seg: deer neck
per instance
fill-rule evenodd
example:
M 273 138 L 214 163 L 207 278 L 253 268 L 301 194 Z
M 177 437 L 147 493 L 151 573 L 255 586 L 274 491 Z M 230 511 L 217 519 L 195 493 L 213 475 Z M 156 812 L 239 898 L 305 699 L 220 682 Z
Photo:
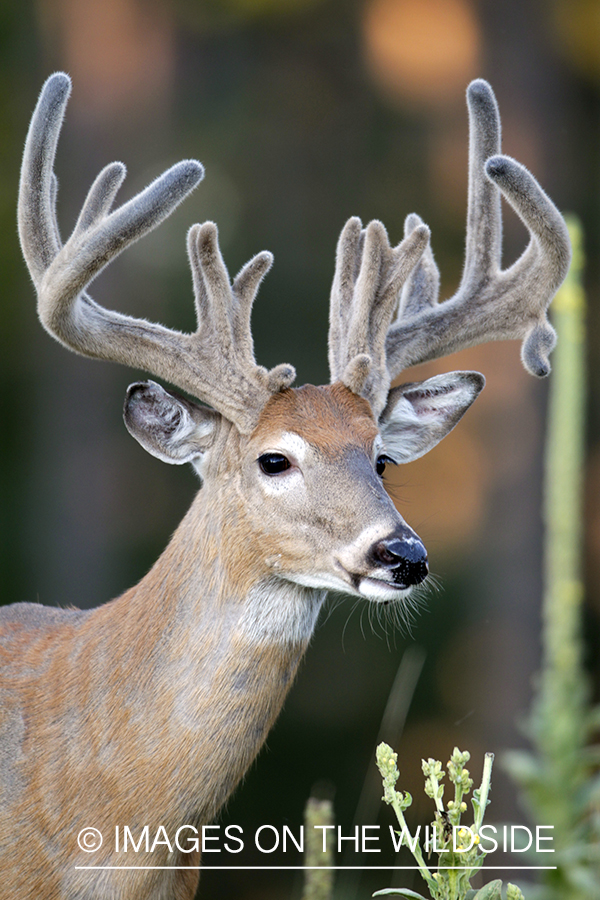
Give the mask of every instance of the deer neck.
M 179 815 L 205 822 L 211 819 L 234 788 L 258 752 L 282 706 L 315 625 L 326 592 L 293 584 L 277 577 L 244 531 L 243 517 L 232 517 L 226 503 L 216 504 L 202 490 L 160 559 L 140 584 L 114 602 L 120 604 L 132 627 L 121 621 L 122 652 L 131 654 L 136 632 L 144 650 L 135 656 L 144 659 L 143 670 L 137 673 L 136 688 L 148 722 L 152 722 L 152 733 L 144 734 L 141 722 L 140 743 L 161 744 L 163 754 L 173 755 L 178 769 L 178 803 L 171 797 L 169 809 L 179 805 Z M 197 797 L 202 797 L 202 808 L 195 807 Z
M 211 635 L 221 635 L 254 647 L 279 647 L 283 653 L 306 645 L 312 634 L 325 594 L 323 590 L 308 588 L 279 577 L 277 558 L 268 554 L 269 541 L 255 531 L 255 520 L 250 526 L 244 514 L 243 505 L 220 494 L 202 488 L 162 555 L 148 574 L 132 592 L 134 604 L 139 594 L 144 598 L 150 594 L 162 607 L 162 614 L 178 641 L 185 640 L 190 652 Z

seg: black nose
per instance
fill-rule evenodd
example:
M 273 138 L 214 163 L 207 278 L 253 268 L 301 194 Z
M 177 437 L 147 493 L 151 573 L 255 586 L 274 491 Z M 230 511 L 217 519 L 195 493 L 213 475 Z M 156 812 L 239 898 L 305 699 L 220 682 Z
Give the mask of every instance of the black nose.
M 394 537 L 390 537 L 381 540 L 374 545 L 371 552 L 372 561 L 378 566 L 382 566 L 391 571 L 395 583 L 401 586 L 407 587 L 421 583 L 426 578 L 428 571 L 427 553 L 424 546 L 418 538 L 412 537 L 405 539 Z

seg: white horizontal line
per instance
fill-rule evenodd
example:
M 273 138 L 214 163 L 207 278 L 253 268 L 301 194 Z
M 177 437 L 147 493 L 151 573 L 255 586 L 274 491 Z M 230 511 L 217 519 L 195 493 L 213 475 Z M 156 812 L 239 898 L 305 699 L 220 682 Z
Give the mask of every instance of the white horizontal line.
M 393 870 L 419 870 L 419 866 L 396 866 L 392 865 L 386 866 L 206 866 L 75 866 L 75 870 L 190 870 L 205 871 L 209 870 L 246 871 L 280 871 L 325 870 L 358 870 L 362 871 Z M 558 866 L 486 866 L 478 871 L 504 870 L 513 871 L 532 870 L 555 870 Z M 432 871 L 442 870 L 469 869 L 474 868 L 469 866 L 440 866 Z

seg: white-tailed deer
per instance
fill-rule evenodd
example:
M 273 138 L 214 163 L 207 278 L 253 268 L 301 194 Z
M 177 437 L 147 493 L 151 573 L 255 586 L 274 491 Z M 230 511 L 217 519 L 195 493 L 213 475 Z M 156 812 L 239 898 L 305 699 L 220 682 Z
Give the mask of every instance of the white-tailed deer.
M 285 364 L 268 371 L 255 363 L 250 326 L 251 304 L 272 257 L 259 252 L 231 282 L 219 251 L 215 224 L 192 225 L 187 239 L 199 327 L 191 336 L 101 308 L 86 292 L 90 281 L 123 249 L 159 224 L 200 181 L 204 170 L 195 160 L 177 164 L 121 208 L 110 210 L 126 171 L 120 163 L 108 164 L 91 187 L 72 235 L 63 246 L 56 224 L 54 158 L 71 82 L 60 72 L 47 80 L 32 119 L 23 160 L 18 214 L 21 245 L 37 292 L 40 321 L 60 342 L 79 353 L 131 365 L 164 379 L 196 400 L 171 393 L 151 381 L 130 386 L 124 412 L 127 429 L 151 453 L 171 464 L 192 463 L 203 485 L 164 553 L 140 583 L 110 603 L 88 612 L 21 603 L 0 611 L 0 844 L 2 896 L 11 900 L 192 899 L 197 885 L 199 853 L 191 849 L 189 827 L 210 823 L 255 757 L 283 703 L 328 591 L 401 604 L 428 572 L 425 547 L 393 507 L 380 478 L 386 463 L 404 463 L 427 452 L 452 429 L 484 385 L 478 372 L 457 372 L 395 387 L 390 384 L 404 368 L 486 340 L 523 338 L 522 360 L 530 372 L 544 376 L 555 337 L 545 311 L 568 269 L 569 238 L 559 213 L 526 169 L 500 152 L 500 125 L 494 95 L 483 80 L 469 86 L 470 170 L 465 272 L 454 297 L 438 304 L 438 274 L 429 245 L 429 230 L 415 214 L 407 217 L 404 241 L 392 249 L 382 223 L 349 219 L 340 236 L 331 300 L 329 351 L 331 385 L 292 388 L 294 369 Z M 520 260 L 501 271 L 501 192 L 528 226 L 531 239 Z M 158 869 L 76 868 L 132 865 L 115 847 L 115 828 L 128 825 L 133 835 L 165 829 L 152 853 L 136 852 L 134 864 Z M 78 833 L 93 825 L 105 838 L 100 849 L 90 855 L 78 847 Z

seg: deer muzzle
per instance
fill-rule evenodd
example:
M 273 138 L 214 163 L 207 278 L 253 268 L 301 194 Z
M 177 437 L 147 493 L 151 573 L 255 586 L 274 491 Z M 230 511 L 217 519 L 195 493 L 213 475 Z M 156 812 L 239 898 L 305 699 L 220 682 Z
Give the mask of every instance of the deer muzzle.
M 428 575 L 428 564 L 426 548 L 416 536 L 401 536 L 393 535 L 376 542 L 371 549 L 370 560 L 373 565 L 388 571 L 394 584 L 401 588 L 409 588 L 422 582 Z

